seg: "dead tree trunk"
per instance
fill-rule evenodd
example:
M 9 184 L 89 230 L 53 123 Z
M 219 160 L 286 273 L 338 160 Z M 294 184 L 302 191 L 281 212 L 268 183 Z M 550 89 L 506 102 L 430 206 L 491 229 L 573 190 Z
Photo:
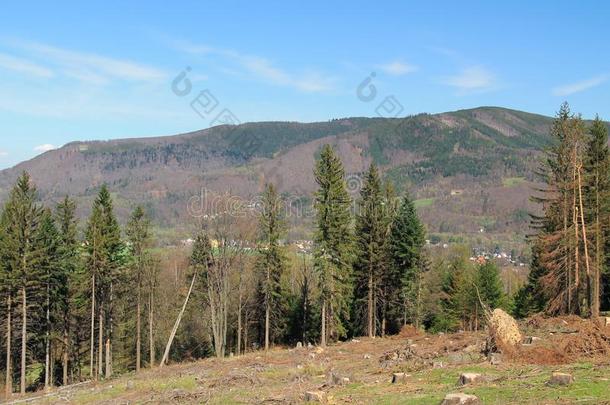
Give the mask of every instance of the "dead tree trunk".
M 582 193 L 581 168 L 580 164 L 577 169 L 578 177 L 578 184 L 579 200 L 580 212 L 582 231 L 582 235 L 584 248 L 585 262 L 587 281 L 588 302 L 590 309 L 593 316 L 597 317 L 599 313 L 599 307 L 596 312 L 594 310 L 593 305 L 591 294 L 591 274 L 588 249 L 588 244 L 584 214 L 584 207 Z M 595 312 L 594 316 L 593 314 Z
M 167 363 L 171 347 L 179 326 L 184 313 L 195 283 L 196 275 L 194 275 L 187 295 L 185 301 L 172 330 L 160 365 L 161 369 Z

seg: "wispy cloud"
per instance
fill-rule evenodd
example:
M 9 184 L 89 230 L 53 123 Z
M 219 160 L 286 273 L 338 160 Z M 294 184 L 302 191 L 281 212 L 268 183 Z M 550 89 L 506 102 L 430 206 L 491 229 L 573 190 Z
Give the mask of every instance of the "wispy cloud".
M 8 156 L 8 152 L 7 152 L 4 150 L 0 150 L 0 158 L 3 158 Z
M 20 40 L 9 40 L 9 45 L 21 51 L 43 59 L 53 66 L 55 70 L 60 71 L 67 76 L 78 80 L 98 84 L 107 83 L 114 79 L 133 81 L 154 81 L 167 77 L 166 73 L 159 69 L 131 61 L 109 57 L 93 53 L 74 51 L 36 42 Z
M 390 63 L 379 65 L 377 67 L 384 72 L 391 75 L 399 76 L 411 73 L 417 71 L 418 67 L 410 64 L 399 61 L 395 61 Z
M 2 68 L 29 75 L 46 78 L 52 77 L 54 75 L 51 70 L 30 61 L 10 55 L 0 53 L 0 68 Z
M 443 81 L 444 84 L 454 87 L 461 91 L 467 92 L 474 91 L 484 91 L 492 89 L 496 83 L 496 78 L 494 74 L 485 68 L 480 66 L 472 66 L 464 69 L 454 76 L 446 77 Z
M 577 82 L 556 87 L 552 91 L 553 95 L 558 96 L 566 96 L 581 92 L 598 86 L 604 83 L 610 79 L 610 75 L 604 74 L 588 79 Z
M 272 84 L 293 88 L 305 92 L 322 92 L 334 89 L 334 78 L 316 71 L 308 71 L 296 73 L 283 69 L 277 66 L 270 60 L 265 57 L 243 53 L 229 49 L 216 48 L 211 46 L 192 44 L 181 41 L 172 41 L 172 45 L 177 49 L 183 52 L 199 56 L 208 55 L 216 55 L 230 60 L 234 62 L 244 70 L 258 79 L 263 80 Z

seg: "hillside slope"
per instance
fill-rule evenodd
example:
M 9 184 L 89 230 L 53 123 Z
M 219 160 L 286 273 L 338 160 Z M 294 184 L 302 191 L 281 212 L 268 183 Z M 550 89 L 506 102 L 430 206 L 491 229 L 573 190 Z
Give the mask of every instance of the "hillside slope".
M 537 336 L 537 340 L 517 346 L 512 354 L 494 355 L 495 360 L 492 365 L 483 353 L 487 334 L 483 332 L 464 332 L 449 334 L 422 334 L 406 328 L 402 336 L 363 338 L 331 345 L 327 347 L 274 348 L 267 353 L 258 351 L 222 359 L 209 359 L 145 370 L 138 374 L 130 373 L 108 381 L 83 383 L 53 390 L 46 394 L 35 393 L 15 403 L 54 404 L 116 404 L 120 403 L 155 404 L 306 404 L 307 393 L 314 393 L 330 404 L 439 404 L 446 394 L 461 392 L 477 396 L 483 404 L 534 404 L 605 403 L 610 395 L 608 355 L 610 327 L 597 326 L 591 321 L 573 317 L 558 318 L 534 318 L 520 325 L 526 336 Z M 546 383 L 556 370 L 573 375 L 575 382 L 568 386 L 559 386 Z M 478 381 L 464 386 L 459 383 L 461 373 L 476 373 L 481 375 Z M 392 384 L 393 373 L 403 373 L 403 380 Z M 581 333 L 571 333 L 575 329 Z
M 188 208 L 192 202 L 201 200 L 202 190 L 206 190 L 207 196 L 228 193 L 248 201 L 259 193 L 266 181 L 276 182 L 283 193 L 294 201 L 307 204 L 315 187 L 312 171 L 315 157 L 323 144 L 330 143 L 336 147 L 345 164 L 351 191 L 356 195 L 361 183 L 360 175 L 372 161 L 380 165 L 386 178 L 394 182 L 400 192 L 408 190 L 416 199 L 424 220 L 432 232 L 474 234 L 481 231 L 497 235 L 522 234 L 527 228 L 527 211 L 535 209 L 528 200 L 539 153 L 548 142 L 548 132 L 551 118 L 502 108 L 483 107 L 433 115 L 422 114 L 401 119 L 347 118 L 318 123 L 266 122 L 244 124 L 236 127 L 222 126 L 175 136 L 95 142 L 75 142 L 0 172 L 0 199 L 4 198 L 20 172 L 26 170 L 31 173 L 45 201 L 55 201 L 67 194 L 75 196 L 79 204 L 79 214 L 84 217 L 99 186 L 107 182 L 116 199 L 118 211 L 123 219 L 136 202 L 144 204 L 160 227 L 181 227 L 194 223 L 193 218 L 210 212 Z M 294 237 L 307 235 L 306 226 L 298 228 Z M 295 218 L 295 224 L 307 224 L 307 218 Z

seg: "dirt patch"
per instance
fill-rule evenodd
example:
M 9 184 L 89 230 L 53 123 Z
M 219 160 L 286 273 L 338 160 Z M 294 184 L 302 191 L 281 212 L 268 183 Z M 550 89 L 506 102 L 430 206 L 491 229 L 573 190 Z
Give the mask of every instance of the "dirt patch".
M 420 336 L 424 334 L 423 332 L 412 325 L 404 325 L 401 329 L 399 333 L 399 337 L 404 338 L 408 338 Z
M 533 364 L 551 365 L 556 364 L 566 364 L 584 358 L 610 357 L 610 329 L 600 323 L 573 315 L 560 317 L 548 318 L 537 314 L 523 322 L 524 329 L 537 334 L 540 338 L 530 344 L 520 345 L 511 350 L 505 348 L 504 352 L 509 359 L 515 362 Z

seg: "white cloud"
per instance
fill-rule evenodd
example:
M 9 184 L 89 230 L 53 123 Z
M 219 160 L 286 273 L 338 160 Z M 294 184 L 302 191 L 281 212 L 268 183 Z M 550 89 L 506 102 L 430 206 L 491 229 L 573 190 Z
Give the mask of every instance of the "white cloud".
M 388 74 L 396 76 L 399 76 L 414 72 L 418 70 L 418 67 L 410 64 L 398 61 L 393 62 L 381 65 L 377 65 L 379 69 Z
M 10 55 L 6 54 L 0 54 L 0 68 L 2 68 L 34 76 L 46 78 L 52 77 L 54 75 L 51 70 L 34 63 L 27 60 Z
M 56 149 L 56 148 L 54 145 L 50 144 L 41 144 L 43 145 L 39 145 L 34 148 L 34 151 L 41 153 L 48 152 L 48 151 Z
M 159 69 L 149 66 L 126 60 L 113 58 L 93 53 L 88 53 L 69 50 L 35 42 L 14 40 L 9 43 L 24 52 L 38 56 L 53 64 L 66 75 L 75 79 L 96 84 L 102 84 L 114 79 L 137 81 L 153 81 L 165 78 L 167 74 Z
M 4 151 L 5 150 L 0 150 L 0 158 L 6 157 L 8 156 L 8 152 Z
M 610 77 L 608 74 L 604 74 L 585 80 L 574 83 L 564 85 L 556 87 L 552 90 L 553 95 L 558 96 L 566 96 L 570 95 L 590 89 L 598 86 L 606 82 Z
M 496 83 L 496 79 L 495 75 L 486 69 L 480 66 L 472 66 L 462 70 L 461 72 L 456 75 L 448 77 L 443 80 L 443 83 L 456 88 L 462 91 L 481 91 L 490 90 Z
M 260 56 L 241 53 L 233 50 L 216 48 L 210 46 L 190 44 L 182 41 L 171 41 L 173 47 L 180 51 L 200 56 L 205 55 L 217 55 L 231 60 L 235 62 L 244 70 L 257 78 L 273 84 L 292 88 L 308 93 L 329 91 L 333 89 L 334 85 L 334 78 L 325 75 L 319 72 L 310 71 L 295 73 L 290 72 L 277 66 L 270 60 Z

